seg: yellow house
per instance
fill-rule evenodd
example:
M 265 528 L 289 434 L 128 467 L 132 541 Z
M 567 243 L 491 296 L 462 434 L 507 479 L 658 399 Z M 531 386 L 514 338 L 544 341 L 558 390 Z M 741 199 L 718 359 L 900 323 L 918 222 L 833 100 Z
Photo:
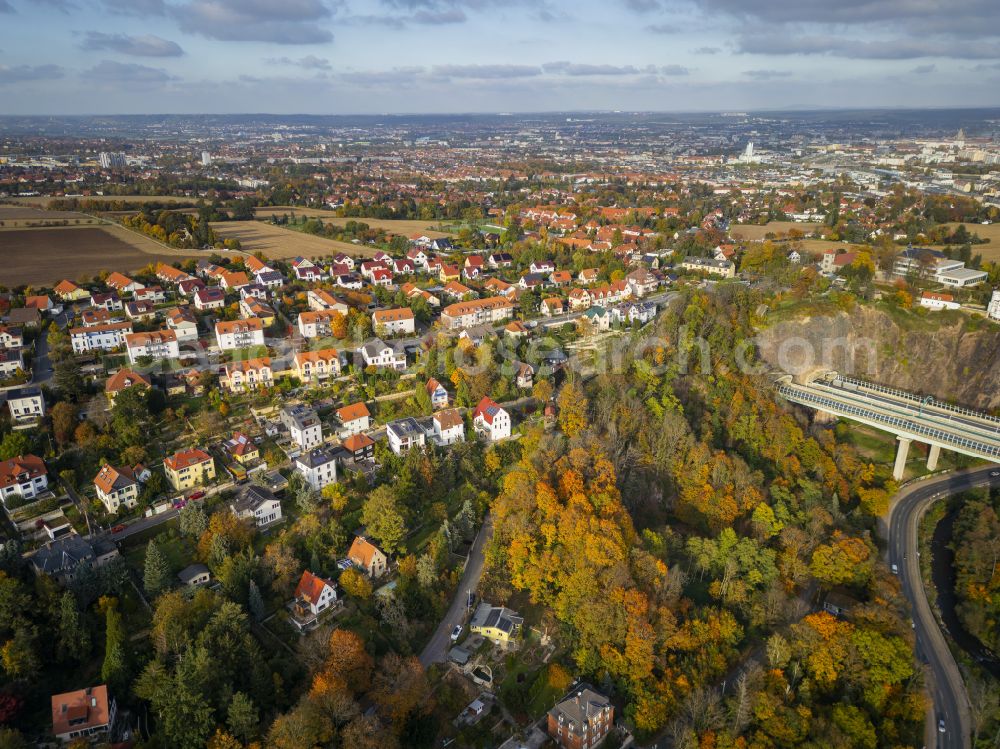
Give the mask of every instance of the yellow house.
M 80 287 L 71 281 L 67 280 L 63 280 L 53 288 L 54 292 L 64 301 L 79 301 L 90 297 L 90 292 Z
M 523 618 L 511 610 L 484 602 L 479 605 L 470 623 L 470 629 L 472 633 L 479 634 L 497 644 L 506 645 L 515 639 L 523 623 Z
M 215 477 L 215 468 L 213 458 L 201 449 L 196 448 L 190 450 L 180 451 L 164 460 L 164 468 L 167 480 L 176 491 L 183 491 L 198 486 Z
M 226 442 L 226 449 L 238 463 L 245 466 L 252 464 L 259 460 L 260 456 L 259 449 L 252 440 L 242 433 L 238 431 L 234 433 L 232 438 Z

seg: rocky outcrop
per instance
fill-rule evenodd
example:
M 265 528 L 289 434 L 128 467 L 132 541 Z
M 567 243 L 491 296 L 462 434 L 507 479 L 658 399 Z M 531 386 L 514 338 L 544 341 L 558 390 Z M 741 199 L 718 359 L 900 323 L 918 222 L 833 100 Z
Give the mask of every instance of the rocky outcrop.
M 771 367 L 800 376 L 831 370 L 981 410 L 1000 409 L 1000 330 L 993 324 L 971 325 L 969 319 L 959 315 L 892 314 L 872 306 L 859 306 L 849 313 L 840 312 L 827 316 L 805 317 L 780 322 L 762 329 L 757 336 L 759 354 Z

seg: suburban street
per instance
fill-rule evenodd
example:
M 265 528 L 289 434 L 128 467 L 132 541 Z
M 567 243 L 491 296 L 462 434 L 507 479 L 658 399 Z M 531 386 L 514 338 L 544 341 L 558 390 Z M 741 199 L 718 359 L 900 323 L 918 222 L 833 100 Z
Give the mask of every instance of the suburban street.
M 493 534 L 492 515 L 487 515 L 476 539 L 470 550 L 468 560 L 461 579 L 447 613 L 443 618 L 418 659 L 425 668 L 434 662 L 445 662 L 451 644 L 450 633 L 456 624 L 464 623 L 468 592 L 476 588 L 482 575 L 484 560 L 483 550 Z
M 916 483 L 901 490 L 896 496 L 888 517 L 889 562 L 898 566 L 904 596 L 911 602 L 918 654 L 926 660 L 930 668 L 929 692 L 934 704 L 933 721 L 929 721 L 925 738 L 926 745 L 948 749 L 968 749 L 971 745 L 971 723 L 968 698 L 963 679 L 943 634 L 939 628 L 926 595 L 919 568 L 917 531 L 920 521 L 927 509 L 937 501 L 972 488 L 992 484 L 1000 487 L 1000 476 L 990 476 L 1000 471 L 1000 467 L 995 465 L 985 468 L 954 473 Z M 938 732 L 938 719 L 944 719 L 945 733 Z

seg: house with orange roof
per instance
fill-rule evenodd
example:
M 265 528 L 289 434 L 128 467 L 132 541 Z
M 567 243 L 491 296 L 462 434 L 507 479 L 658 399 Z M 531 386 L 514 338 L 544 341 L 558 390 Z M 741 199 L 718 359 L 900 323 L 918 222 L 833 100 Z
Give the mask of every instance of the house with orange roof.
M 326 348 L 322 350 L 297 352 L 293 358 L 293 369 L 302 382 L 310 382 L 327 379 L 340 374 L 340 360 L 338 352 L 335 348 Z
M 217 344 L 221 350 L 229 350 L 247 348 L 255 346 L 263 346 L 265 342 L 263 321 L 258 318 L 248 318 L 239 320 L 216 322 L 215 329 Z
M 474 295 L 475 292 L 470 288 L 457 281 L 451 281 L 443 287 L 441 295 L 460 300 Z
M 168 328 L 160 330 L 125 334 L 125 342 L 130 362 L 134 365 L 139 359 L 146 358 L 153 360 L 166 359 L 176 359 L 180 358 L 179 344 L 174 330 Z
M 142 466 L 116 468 L 110 464 L 103 464 L 93 481 L 98 499 L 102 502 L 110 513 L 117 513 L 122 506 L 131 509 L 137 505 L 140 489 L 140 476 L 148 471 Z
M 136 386 L 148 388 L 151 387 L 151 381 L 143 375 L 127 368 L 122 368 L 106 380 L 105 388 L 105 394 L 109 402 L 109 404 L 113 406 L 115 398 L 120 392 L 130 387 Z
M 164 459 L 164 468 L 167 479 L 171 486 L 177 491 L 185 491 L 215 478 L 215 470 L 214 459 L 206 452 L 198 448 L 179 451 Z
M 115 723 L 116 715 L 116 702 L 109 696 L 106 684 L 51 696 L 52 731 L 57 739 L 65 743 L 78 740 L 89 742 L 106 735 Z
M 239 392 L 250 391 L 273 386 L 274 382 L 270 356 L 230 362 L 224 365 L 224 373 L 220 380 L 220 385 L 226 388 L 231 392 Z
M 492 441 L 509 438 L 511 434 L 511 420 L 509 414 L 489 397 L 485 395 L 477 406 L 473 413 L 473 423 L 477 433 Z
M 415 317 L 412 309 L 405 308 L 396 308 L 375 310 L 372 314 L 372 326 L 377 331 L 384 330 L 385 335 L 411 334 L 415 332 Z M 376 335 L 383 335 L 380 331 Z
M 449 396 L 447 391 L 441 383 L 433 377 L 428 379 L 425 388 L 429 396 L 432 407 L 436 409 L 443 408 L 447 406 L 449 402 Z
M 89 298 L 90 292 L 82 288 L 73 282 L 69 280 L 64 279 L 57 284 L 52 291 L 62 300 L 66 302 L 73 301 L 80 301 Z
M 314 628 L 318 623 L 318 618 L 321 613 L 334 607 L 338 602 L 335 582 L 315 575 L 307 570 L 303 572 L 294 594 L 294 598 L 289 607 L 292 622 L 301 633 Z
M 344 437 L 366 431 L 370 428 L 371 417 L 369 409 L 364 402 L 358 402 L 341 407 L 337 410 L 336 415 L 342 426 L 341 433 Z
M 122 273 L 115 271 L 108 275 L 105 281 L 105 285 L 121 294 L 132 294 L 143 286 Z
M 231 439 L 227 440 L 224 444 L 226 451 L 230 455 L 241 465 L 245 466 L 256 462 L 260 457 L 260 451 L 254 441 L 240 431 L 234 431 Z
M 219 283 L 222 288 L 231 291 L 241 288 L 250 284 L 250 280 L 247 273 L 242 271 L 234 272 L 222 271 L 219 276 Z
M 579 288 L 573 288 L 568 294 L 568 302 L 571 311 L 576 311 L 589 309 L 592 305 L 592 301 L 590 293 L 587 289 Z
M 561 314 L 564 312 L 564 305 L 563 300 L 557 297 L 551 297 L 544 299 L 541 303 L 540 310 L 542 315 L 548 317 Z
M 457 281 L 461 276 L 461 269 L 459 266 L 447 263 L 442 263 L 440 269 L 439 278 L 442 283 L 446 283 L 450 281 Z
M 347 557 L 356 568 L 363 571 L 371 578 L 377 578 L 383 575 L 388 569 L 388 558 L 379 548 L 362 536 L 356 536 L 349 550 Z
M 374 440 L 366 434 L 359 433 L 351 435 L 344 439 L 341 446 L 345 450 L 350 454 L 353 460 L 357 462 L 374 459 Z

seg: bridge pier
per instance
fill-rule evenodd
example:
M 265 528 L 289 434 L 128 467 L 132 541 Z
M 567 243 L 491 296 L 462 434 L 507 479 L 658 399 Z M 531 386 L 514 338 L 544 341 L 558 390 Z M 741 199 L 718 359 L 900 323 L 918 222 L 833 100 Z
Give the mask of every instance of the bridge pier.
M 893 476 L 894 480 L 899 481 L 903 479 L 908 452 L 911 443 L 911 439 L 902 437 L 897 437 L 899 444 L 893 471 Z
M 941 446 L 937 444 L 929 444 L 929 451 L 926 466 L 929 471 L 936 471 L 938 460 L 940 456 Z

